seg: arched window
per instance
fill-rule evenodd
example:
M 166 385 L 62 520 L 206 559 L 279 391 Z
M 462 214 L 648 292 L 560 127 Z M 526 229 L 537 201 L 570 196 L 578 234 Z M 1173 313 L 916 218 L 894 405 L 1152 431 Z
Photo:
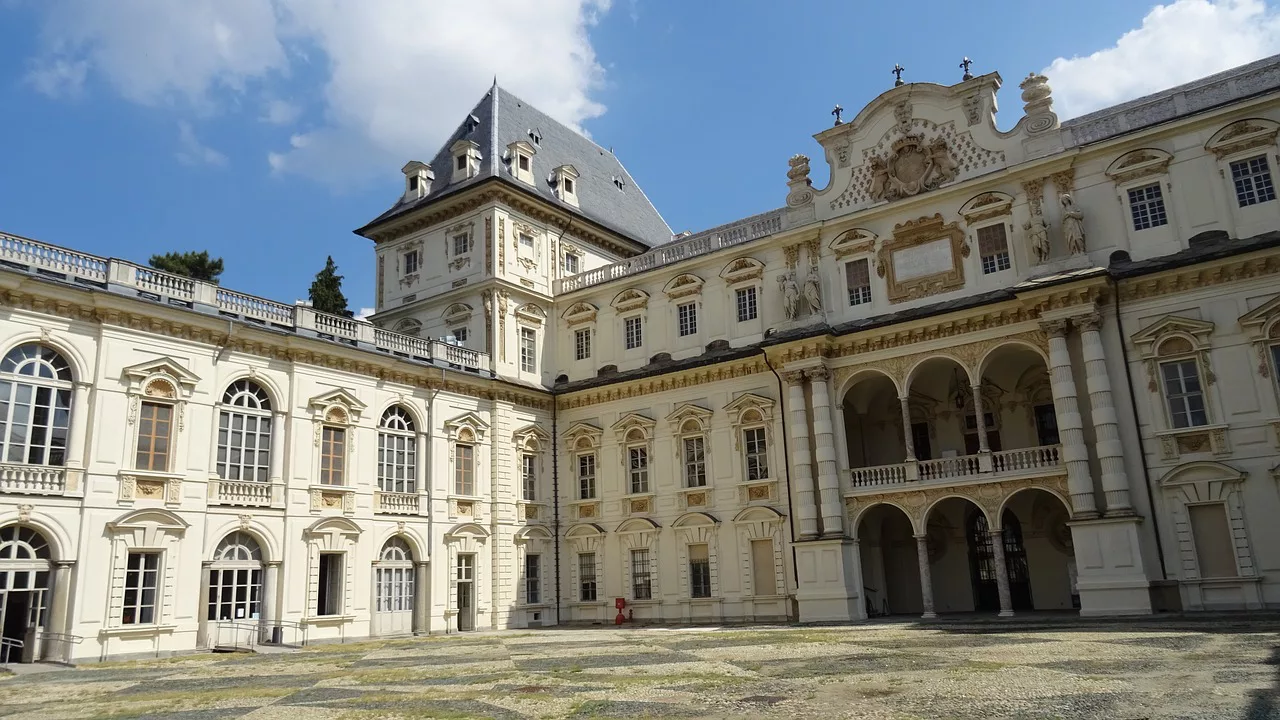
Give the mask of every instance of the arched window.
M 394 492 L 411 493 L 416 492 L 416 441 L 414 421 L 410 413 L 402 406 L 396 405 L 387 409 L 381 419 L 379 427 L 378 481 L 380 489 L 384 492 Z
M 262 564 L 262 553 L 258 542 L 248 533 L 236 531 L 224 537 L 215 550 L 210 572 L 207 620 L 254 620 L 261 618 Z
M 27 621 L 34 616 L 39 627 L 45 627 L 50 582 L 50 548 L 44 537 L 36 530 L 26 527 L 11 525 L 0 529 L 0 622 L 0 636 L 7 640 L 22 640 Z M 16 660 L 8 654 L 17 652 L 13 647 L 0 648 L 0 662 Z
M 271 403 L 268 395 L 257 383 L 244 378 L 229 385 L 224 394 L 219 422 L 217 468 L 218 475 L 225 480 L 243 480 L 265 482 L 269 480 L 269 459 L 271 448 Z
M 65 465 L 72 394 L 72 376 L 70 367 L 64 358 L 51 348 L 35 343 L 27 343 L 14 348 L 0 361 L 0 441 L 3 451 L 3 462 L 59 466 Z
M 401 634 L 411 632 L 415 593 L 413 554 L 406 541 L 400 537 L 391 537 L 383 546 L 375 569 L 376 611 L 378 615 L 375 619 L 376 633 L 380 635 Z

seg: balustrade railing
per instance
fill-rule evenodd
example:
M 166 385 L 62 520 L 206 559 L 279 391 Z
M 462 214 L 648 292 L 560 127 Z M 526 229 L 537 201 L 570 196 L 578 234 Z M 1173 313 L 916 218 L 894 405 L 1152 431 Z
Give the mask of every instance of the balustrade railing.
M 433 357 L 443 359 L 446 363 L 464 368 L 477 369 L 481 367 L 480 362 L 481 354 L 475 350 L 456 345 L 435 341 L 433 345 Z
M 931 481 L 946 478 L 961 478 L 980 474 L 979 460 L 977 455 L 966 455 L 953 457 L 919 461 L 918 463 L 919 477 L 921 481 Z
M 915 481 L 934 482 L 993 474 L 1030 473 L 1055 470 L 1063 466 L 1060 444 L 1007 450 L 991 453 L 991 470 L 984 470 L 982 457 L 977 454 L 888 465 L 850 468 L 851 488 L 862 488 L 901 484 Z
M 35 465 L 3 464 L 0 468 L 0 493 L 51 495 L 60 495 L 66 492 L 66 470 L 60 467 Z
M 209 487 L 209 499 L 212 504 L 223 505 L 253 507 L 265 507 L 272 505 L 273 493 L 273 487 L 271 483 L 255 481 L 218 480 L 210 480 Z
M 377 491 L 376 496 L 376 512 L 392 514 L 410 514 L 415 515 L 420 512 L 419 496 L 415 493 Z
M 98 282 L 106 282 L 108 273 L 108 264 L 106 259 L 100 258 L 23 238 L 0 233 L 0 259 L 9 262 L 54 271 L 71 277 L 79 277 Z
M 295 325 L 294 306 L 264 299 L 218 287 L 216 295 L 220 311 L 291 327 Z
M 907 463 L 857 468 L 851 468 L 851 486 L 856 487 L 868 487 L 897 484 L 907 482 Z
M 191 301 L 195 299 L 197 281 L 188 278 L 138 266 L 133 266 L 134 279 L 139 289 L 159 295 L 177 298 L 184 300 Z
M 377 348 L 395 353 L 403 354 L 415 357 L 432 358 L 431 341 L 421 338 L 384 330 L 380 328 L 374 328 L 374 343 Z
M 1001 451 L 992 454 L 993 471 L 998 473 L 1005 472 L 1014 472 L 1058 467 L 1062 465 L 1060 445 L 1053 445 Z

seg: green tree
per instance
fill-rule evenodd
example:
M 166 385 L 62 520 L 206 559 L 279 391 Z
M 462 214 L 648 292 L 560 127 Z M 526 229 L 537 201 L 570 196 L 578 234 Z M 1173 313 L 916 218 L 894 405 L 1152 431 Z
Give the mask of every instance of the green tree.
M 185 253 L 171 252 L 161 255 L 153 255 L 148 262 L 153 268 L 203 281 L 217 284 L 224 269 L 224 263 L 222 258 L 211 258 L 208 251 L 190 251 Z
M 343 276 L 337 274 L 337 267 L 332 257 L 328 255 L 325 267 L 316 276 L 309 289 L 309 298 L 312 306 L 315 310 L 328 313 L 348 316 L 352 315 L 347 306 L 347 300 L 340 289 Z

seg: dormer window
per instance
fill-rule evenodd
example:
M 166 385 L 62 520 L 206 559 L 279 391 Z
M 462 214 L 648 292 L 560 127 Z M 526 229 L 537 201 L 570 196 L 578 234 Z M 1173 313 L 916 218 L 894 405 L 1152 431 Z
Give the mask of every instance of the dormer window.
M 576 193 L 577 180 L 580 175 L 572 165 L 565 165 L 557 168 L 553 171 L 551 181 L 555 189 L 557 197 L 563 201 L 574 206 L 578 206 L 578 197 Z
M 467 166 L 467 159 L 464 155 L 460 155 L 456 157 L 455 165 L 455 169 L 459 171 L 465 170 Z
M 520 140 L 508 144 L 505 159 L 509 166 L 511 175 L 516 179 L 530 185 L 535 185 L 535 179 L 532 170 L 532 160 L 538 149 L 526 141 Z
M 430 191 L 434 174 L 430 166 L 418 161 L 410 161 L 401 169 L 406 179 L 406 187 L 403 200 L 412 201 L 426 196 Z
M 523 172 L 527 172 L 530 171 L 530 160 L 528 156 L 522 154 L 518 156 L 518 169 Z
M 479 173 L 481 159 L 480 146 L 476 143 L 466 139 L 455 142 L 450 148 L 454 159 L 454 168 L 452 180 L 454 183 L 476 177 Z

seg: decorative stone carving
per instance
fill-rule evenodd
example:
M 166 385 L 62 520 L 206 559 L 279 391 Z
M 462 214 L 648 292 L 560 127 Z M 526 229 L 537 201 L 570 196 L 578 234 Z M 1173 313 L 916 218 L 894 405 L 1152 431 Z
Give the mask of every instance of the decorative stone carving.
M 787 320 L 795 320 L 798 312 L 799 288 L 796 281 L 794 270 L 777 277 L 782 294 L 784 314 Z
M 982 98 L 978 93 L 967 97 L 963 101 L 963 107 L 966 117 L 967 124 L 970 126 L 978 125 L 981 121 Z
M 913 106 L 908 102 L 904 101 L 895 106 L 894 113 L 898 128 L 901 132 L 906 133 L 910 128 L 913 115 Z
M 822 314 L 822 303 L 819 270 L 816 266 L 811 266 L 807 275 L 804 286 L 804 293 L 805 299 L 810 309 L 813 314 Z
M 938 136 L 926 146 L 922 135 L 908 135 L 893 143 L 888 157 L 871 157 L 870 164 L 871 173 L 869 195 L 873 200 L 890 201 L 913 196 L 934 189 L 956 177 L 958 169 L 945 140 Z
M 1066 241 L 1067 250 L 1070 255 L 1080 255 L 1086 252 L 1085 234 L 1083 220 L 1083 213 L 1076 205 L 1072 196 L 1065 192 L 1060 195 L 1060 202 L 1062 206 L 1062 212 L 1063 234 Z
M 1280 130 L 1280 125 L 1273 121 L 1255 118 L 1237 121 L 1216 132 L 1206 144 L 1206 148 L 1220 158 L 1260 147 L 1271 147 L 1275 145 L 1277 134 Z
M 243 530 L 249 530 L 252 520 L 252 515 L 246 514 L 239 514 L 238 517 L 239 523 L 239 527 Z
M 957 223 L 945 224 L 940 213 L 930 217 L 924 217 L 895 226 L 892 240 L 883 243 L 877 252 L 877 273 L 886 278 L 888 299 L 894 303 L 917 299 L 959 288 L 964 285 L 963 257 L 965 252 L 964 232 Z
M 20 504 L 17 508 L 19 522 L 26 523 L 30 521 L 34 507 L 29 504 Z
M 1035 264 L 1040 264 L 1048 262 L 1051 250 L 1048 234 L 1048 227 L 1042 216 L 1036 215 L 1033 219 L 1024 223 L 1023 227 L 1027 235 L 1027 241 L 1032 251 Z
M 1024 119 L 1026 123 L 1026 129 L 1029 134 L 1036 134 L 1051 130 L 1058 126 L 1058 118 L 1052 110 L 1053 101 L 1051 95 L 1052 91 L 1045 76 L 1036 73 L 1032 73 L 1019 84 L 1022 91 L 1021 97 L 1024 102 Z
M 810 170 L 808 157 L 802 154 L 798 154 L 791 157 L 789 161 L 788 180 L 789 191 L 786 202 L 789 207 L 798 207 L 812 203 L 815 196 L 809 176 Z
M 850 143 L 846 140 L 842 140 L 833 147 L 836 155 L 838 167 L 848 167 L 850 160 Z
M 1166 151 L 1149 148 L 1142 148 L 1126 153 L 1112 163 L 1104 173 L 1113 181 L 1119 185 L 1149 176 L 1167 173 L 1168 168 L 1174 157 Z

